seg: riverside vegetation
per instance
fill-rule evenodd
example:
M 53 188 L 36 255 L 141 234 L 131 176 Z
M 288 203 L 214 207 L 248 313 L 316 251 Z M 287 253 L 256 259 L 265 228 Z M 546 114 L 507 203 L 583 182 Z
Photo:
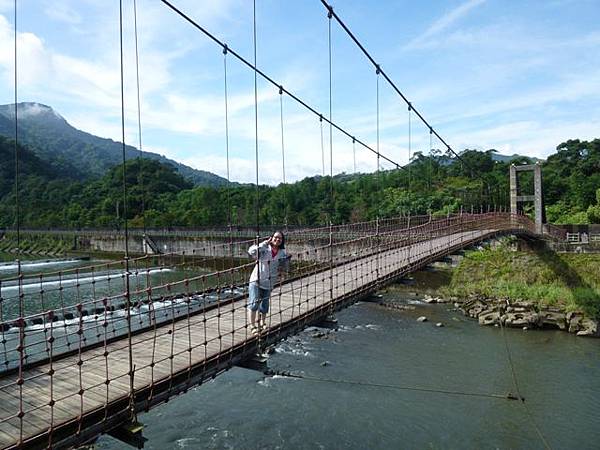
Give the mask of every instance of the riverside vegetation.
M 19 180 L 20 222 L 22 227 L 47 228 L 121 227 L 125 214 L 130 226 L 171 227 L 223 226 L 229 223 L 237 225 L 254 225 L 256 221 L 256 186 L 214 181 L 202 185 L 179 167 L 165 161 L 143 157 L 130 159 L 126 164 L 127 206 L 123 204 L 122 169 L 114 160 L 99 159 L 103 148 L 88 136 L 84 141 L 71 129 L 68 147 L 60 138 L 65 132 L 66 122 L 49 113 L 44 113 L 35 123 L 21 129 L 19 153 Z M 342 174 L 331 177 L 314 176 L 292 183 L 259 187 L 259 222 L 265 225 L 284 224 L 308 226 L 321 225 L 331 220 L 336 224 L 403 215 L 443 215 L 471 209 L 490 209 L 508 204 L 509 164 L 533 163 L 533 159 L 517 155 L 509 156 L 498 155 L 494 149 L 483 151 L 464 149 L 458 159 L 438 149 L 416 149 L 409 164 L 400 169 L 384 170 L 379 174 L 370 173 Z M 542 165 L 547 220 L 552 223 L 600 223 L 600 138 L 585 142 L 575 139 L 561 143 Z M 0 228 L 10 228 L 16 225 L 16 208 L 14 142 L 5 134 L 0 119 Z M 533 177 L 526 173 L 519 180 L 524 191 L 532 192 Z M 48 139 L 40 139 L 44 129 Z M 129 158 L 137 154 L 130 148 Z M 81 163 L 78 167 L 71 166 L 74 161 Z M 334 194 L 332 202 L 330 195 L 332 186 Z
M 536 328 L 556 328 L 587 336 L 600 336 L 598 325 L 600 317 L 600 254 L 591 254 L 556 253 L 540 245 L 531 245 L 510 236 L 466 252 L 455 268 L 442 267 L 431 271 L 422 271 L 414 274 L 414 284 L 400 289 L 418 290 L 428 302 L 451 303 L 465 314 L 478 320 L 481 325 L 503 325 L 511 327 Z

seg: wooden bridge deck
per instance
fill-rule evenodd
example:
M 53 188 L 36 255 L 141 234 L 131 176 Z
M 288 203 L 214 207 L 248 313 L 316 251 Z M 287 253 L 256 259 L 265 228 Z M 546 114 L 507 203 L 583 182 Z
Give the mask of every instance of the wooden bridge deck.
M 192 315 L 188 318 L 161 325 L 131 337 L 131 353 L 134 369 L 135 402 L 130 402 L 129 345 L 127 337 L 102 347 L 92 349 L 25 370 L 22 384 L 17 386 L 18 374 L 0 377 L 0 448 L 36 448 L 59 447 L 83 443 L 116 426 L 129 417 L 132 406 L 137 411 L 143 411 L 230 367 L 254 354 L 265 345 L 271 344 L 371 292 L 379 286 L 377 276 L 384 282 L 494 233 L 494 230 L 479 230 L 453 234 L 349 262 L 331 269 L 285 283 L 273 291 L 267 329 L 258 339 L 250 333 L 246 316 L 245 299 Z M 19 418 L 20 400 L 24 414 Z

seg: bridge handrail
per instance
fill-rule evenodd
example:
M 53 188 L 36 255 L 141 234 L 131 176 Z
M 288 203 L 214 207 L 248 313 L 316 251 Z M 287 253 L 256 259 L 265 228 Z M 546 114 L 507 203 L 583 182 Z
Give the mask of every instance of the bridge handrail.
M 349 236 L 343 240 L 315 245 L 308 251 L 293 256 L 299 265 L 296 271 L 305 274 L 323 270 L 328 262 L 335 264 L 354 259 L 367 257 L 378 253 L 453 234 L 479 230 L 521 229 L 532 232 L 534 222 L 523 216 L 513 216 L 509 214 L 483 213 L 448 217 L 430 221 L 408 228 L 380 233 L 377 229 L 368 234 Z M 36 275 L 39 282 L 39 291 L 35 291 L 30 295 L 39 295 L 43 305 L 43 298 L 53 294 L 62 296 L 75 281 L 78 303 L 70 305 L 63 305 L 60 309 L 60 314 L 66 321 L 83 316 L 83 311 L 90 313 L 123 307 L 123 292 L 118 292 L 88 299 L 79 297 L 79 289 L 101 282 L 115 283 L 114 279 L 124 284 L 126 261 L 118 261 L 89 267 Z M 136 305 L 139 301 L 152 303 L 153 298 L 172 298 L 182 292 L 201 296 L 215 290 L 215 283 L 209 280 L 230 277 L 230 289 L 245 285 L 249 271 L 253 266 L 254 262 L 244 262 L 225 270 L 215 271 L 196 276 L 187 276 L 182 280 L 174 280 L 140 288 L 133 287 L 130 292 Z M 149 280 L 152 270 L 161 274 L 170 267 L 184 267 L 185 255 L 169 254 L 159 257 L 140 257 L 129 261 L 130 273 L 136 277 L 144 275 Z M 55 310 L 44 310 L 14 317 L 6 316 L 6 312 L 1 317 L 0 327 L 3 332 L 13 327 L 24 327 L 28 324 L 44 324 L 47 320 L 54 321 L 57 316 Z M 6 294 L 8 290 L 23 286 L 25 278 L 19 276 L 0 281 L 0 291 L 6 311 L 12 298 L 16 300 L 15 295 Z M 57 288 L 46 287 L 44 283 L 54 283 Z M 201 284 L 192 290 L 189 286 L 197 282 Z
M 127 344 L 125 336 L 132 332 L 132 350 L 142 354 L 159 339 L 171 341 L 171 335 L 191 333 L 190 317 L 196 316 L 194 327 L 204 328 L 204 342 L 174 345 L 156 357 L 136 359 L 135 373 L 150 369 L 154 364 L 179 358 L 187 359 L 192 352 L 205 352 L 209 345 L 218 348 L 225 339 L 234 343 L 235 334 L 252 339 L 247 320 L 233 322 L 235 308 L 245 308 L 246 287 L 249 274 L 255 264 L 253 260 L 233 261 L 233 266 L 218 270 L 186 272 L 197 260 L 186 255 L 174 254 L 149 256 L 58 272 L 58 280 L 42 273 L 33 278 L 18 277 L 0 281 L 0 333 L 4 343 L 0 348 L 4 366 L 0 367 L 0 392 L 13 392 L 19 385 L 38 386 L 54 379 L 46 369 L 69 355 L 89 366 L 106 368 L 106 376 L 98 376 L 85 385 L 86 392 L 114 381 L 124 384 L 129 377 L 123 364 L 109 373 L 108 345 L 115 341 L 116 348 Z M 533 223 L 529 218 L 503 213 L 480 213 L 411 220 L 382 223 L 377 221 L 353 227 L 338 228 L 334 240 L 323 239 L 330 231 L 329 226 L 313 234 L 299 231 L 290 235 L 290 242 L 310 243 L 305 249 L 294 255 L 291 273 L 273 290 L 272 305 L 284 291 L 292 294 L 291 317 L 300 304 L 293 301 L 294 280 L 306 280 L 295 284 L 306 287 L 304 305 L 315 308 L 297 320 L 310 321 L 312 317 L 334 308 L 334 267 L 345 281 L 339 281 L 343 291 L 359 279 L 361 284 L 356 292 L 371 292 L 387 280 L 400 275 L 474 241 L 503 231 L 534 233 Z M 212 318 L 230 317 L 231 330 L 206 339 L 206 319 L 210 312 Z M 76 383 L 56 401 L 62 405 L 80 399 L 81 388 Z M 331 302 L 318 306 L 312 304 L 318 292 L 322 297 L 331 296 Z M 23 409 L 27 416 L 38 408 L 28 404 Z M 39 364 L 46 364 L 43 369 L 28 370 Z M 279 306 L 279 314 L 291 314 Z M 0 414 L 0 424 L 8 420 Z M 65 368 L 61 373 L 64 378 L 69 372 Z M 380 266 L 380 261 L 387 261 L 388 266 Z M 178 269 L 177 273 L 167 272 L 174 267 Z M 82 370 L 73 365 L 74 373 Z

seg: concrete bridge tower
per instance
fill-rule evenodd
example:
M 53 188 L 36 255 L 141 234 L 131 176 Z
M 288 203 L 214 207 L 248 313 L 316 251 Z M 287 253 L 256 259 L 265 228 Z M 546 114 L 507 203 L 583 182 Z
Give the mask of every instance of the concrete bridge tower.
M 541 167 L 538 163 L 534 164 L 515 166 L 513 163 L 510 167 L 510 198 L 511 214 L 518 214 L 518 204 L 522 202 L 534 201 L 535 217 L 536 232 L 542 235 L 543 229 L 543 223 L 545 223 L 545 214 L 543 200 Z M 534 191 L 533 195 L 520 195 L 518 177 L 518 172 L 525 172 L 528 171 L 533 172 L 534 178 Z

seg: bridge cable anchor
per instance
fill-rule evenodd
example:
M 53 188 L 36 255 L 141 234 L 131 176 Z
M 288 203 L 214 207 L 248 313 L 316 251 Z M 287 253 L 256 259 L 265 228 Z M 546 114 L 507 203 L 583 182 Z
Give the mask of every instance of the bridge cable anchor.
M 136 420 L 123 424 L 116 428 L 109 430 L 108 434 L 114 438 L 126 444 L 134 447 L 138 449 L 143 449 L 145 441 L 149 440 L 142 435 L 144 425 Z

